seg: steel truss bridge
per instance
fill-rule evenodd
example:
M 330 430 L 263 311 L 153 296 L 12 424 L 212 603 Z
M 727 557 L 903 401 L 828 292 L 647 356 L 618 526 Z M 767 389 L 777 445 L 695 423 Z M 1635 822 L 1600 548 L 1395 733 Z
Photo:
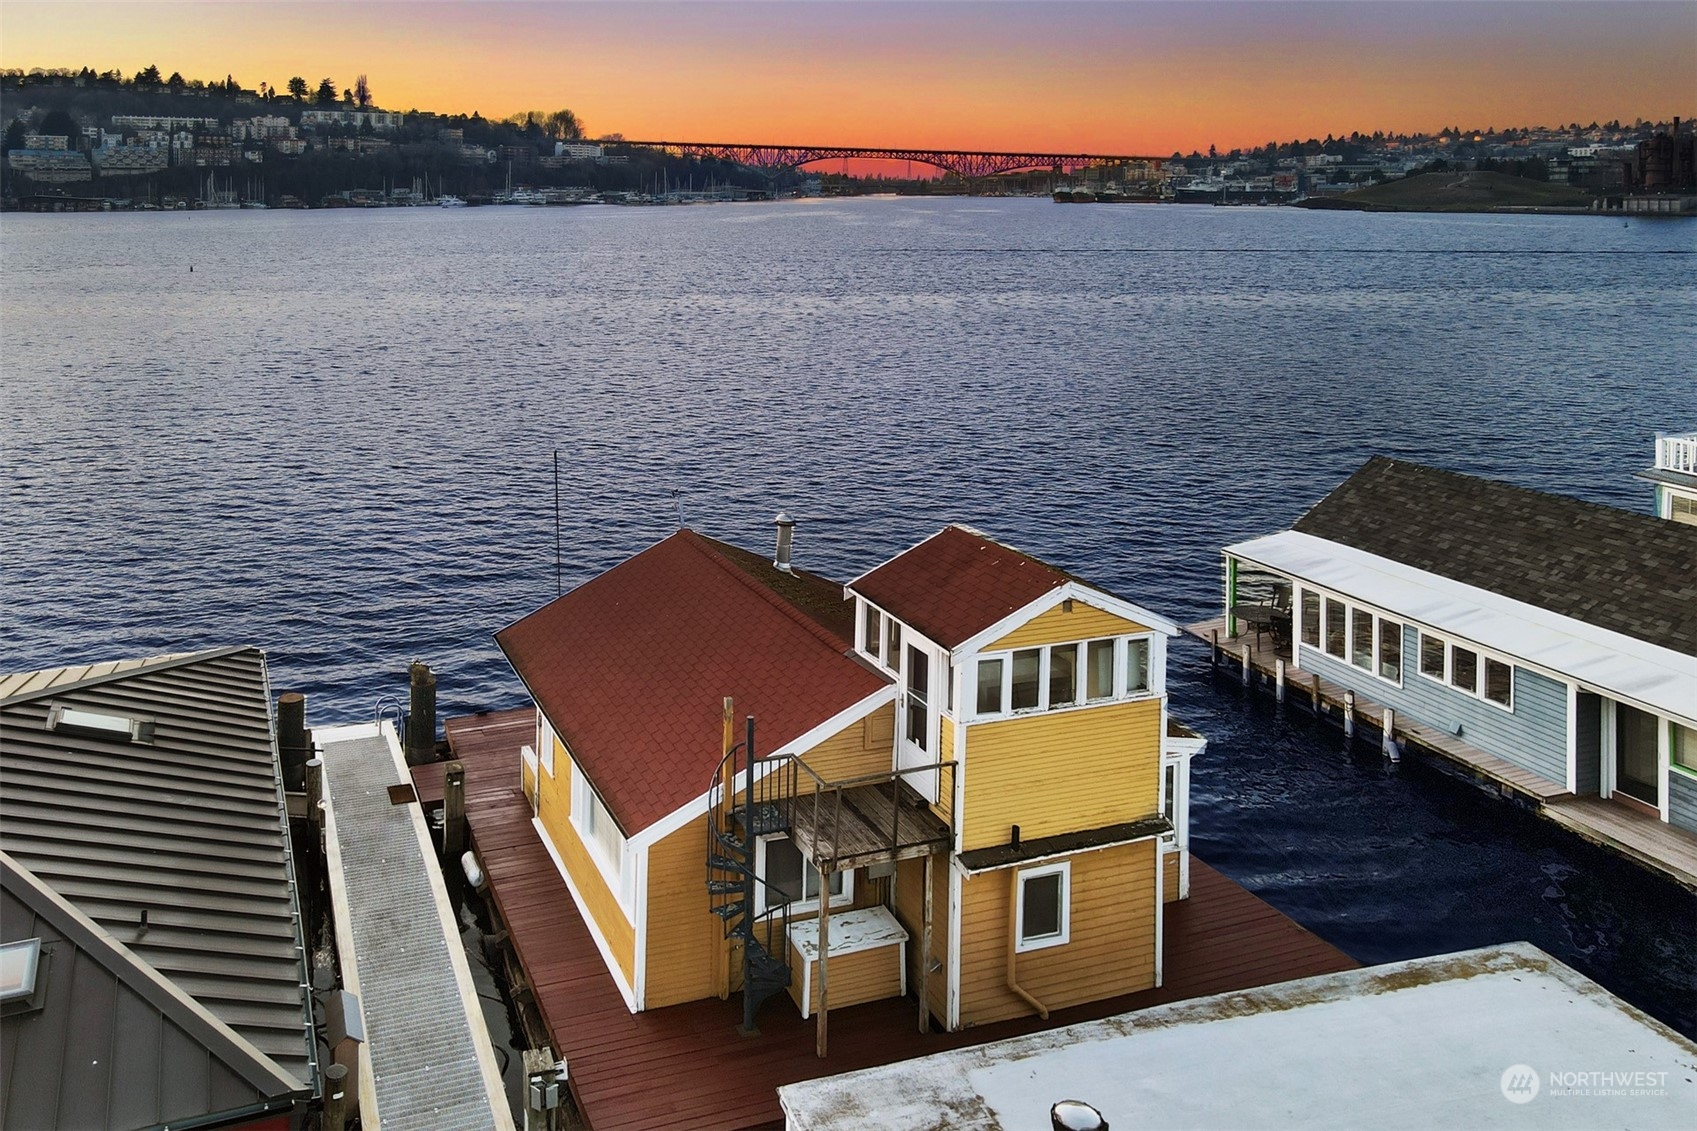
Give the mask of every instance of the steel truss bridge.
M 969 180 L 1023 171 L 1040 170 L 1062 171 L 1089 166 L 1141 162 L 1164 163 L 1166 156 L 1044 153 L 843 146 L 624 140 L 606 144 L 657 149 L 680 156 L 722 160 L 773 173 L 822 161 L 849 158 L 863 158 L 922 163 Z

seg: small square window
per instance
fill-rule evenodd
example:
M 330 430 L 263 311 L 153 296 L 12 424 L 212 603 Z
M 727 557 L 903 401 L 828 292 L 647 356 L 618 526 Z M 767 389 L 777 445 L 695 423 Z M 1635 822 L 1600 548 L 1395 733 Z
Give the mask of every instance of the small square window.
M 1145 639 L 1133 639 L 1127 641 L 1126 656 L 1126 694 L 1134 694 L 1149 691 L 1149 641 Z
M 0 946 L 0 1002 L 8 1002 L 31 997 L 35 992 L 41 949 L 41 940 L 37 937 Z
M 981 715 L 999 714 L 1003 709 L 1003 683 L 1005 662 L 1002 658 L 978 660 L 977 669 L 977 683 L 976 706 L 977 713 Z
M 1453 686 L 1476 694 L 1478 686 L 1478 673 L 1479 659 L 1476 652 L 1456 645 L 1451 645 L 1451 662 L 1450 681 Z
M 1049 692 L 1048 705 L 1050 709 L 1073 705 L 1077 700 L 1077 672 L 1078 644 L 1052 646 L 1049 651 Z
M 1436 679 L 1443 679 L 1445 674 L 1445 663 L 1446 649 L 1445 642 L 1441 639 L 1422 633 L 1420 637 L 1420 673 Z
M 1068 891 L 1069 865 L 1064 863 L 1022 872 L 1019 877 L 1017 918 L 1018 924 L 1017 951 L 1038 949 L 1065 944 L 1068 940 L 1069 924 Z
M 1012 656 L 1011 708 L 1017 711 L 1037 708 L 1040 704 L 1041 685 L 1040 680 L 1042 649 L 1029 649 L 1014 652 Z
M 1512 707 L 1513 668 L 1509 664 L 1487 657 L 1484 662 L 1485 685 L 1484 694 L 1486 699 L 1505 707 Z

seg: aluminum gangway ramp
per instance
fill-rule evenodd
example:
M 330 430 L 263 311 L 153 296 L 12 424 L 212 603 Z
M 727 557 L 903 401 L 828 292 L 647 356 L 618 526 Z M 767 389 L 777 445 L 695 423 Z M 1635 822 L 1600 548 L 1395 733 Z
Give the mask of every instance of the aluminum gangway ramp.
M 344 987 L 359 997 L 366 1038 L 359 1051 L 358 1096 L 362 1126 L 390 1131 L 507 1131 L 515 1127 L 434 848 L 391 723 L 313 729 L 313 737 L 322 759 L 326 855 Z

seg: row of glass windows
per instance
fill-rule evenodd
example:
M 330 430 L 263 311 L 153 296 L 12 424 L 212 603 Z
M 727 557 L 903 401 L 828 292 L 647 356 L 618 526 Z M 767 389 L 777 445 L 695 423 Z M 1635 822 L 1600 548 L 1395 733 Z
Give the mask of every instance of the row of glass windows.
M 1419 661 L 1421 674 L 1507 709 L 1513 709 L 1513 665 L 1468 647 L 1422 631 L 1419 642 L 1420 652 Z
M 892 617 L 886 617 L 877 609 L 863 602 L 864 616 L 862 650 L 870 657 L 892 671 L 898 670 L 900 664 L 902 636 L 900 623 Z
M 1147 693 L 1150 688 L 1150 641 L 1146 638 L 1117 638 L 1113 637 L 1011 651 L 1004 655 L 982 657 L 977 661 L 975 706 L 978 717 L 1018 712 L 1054 709 Z
M 1402 679 L 1402 624 L 1364 609 L 1348 607 L 1343 601 L 1304 590 L 1301 604 L 1301 642 L 1313 648 L 1323 648 L 1327 654 L 1399 685 Z

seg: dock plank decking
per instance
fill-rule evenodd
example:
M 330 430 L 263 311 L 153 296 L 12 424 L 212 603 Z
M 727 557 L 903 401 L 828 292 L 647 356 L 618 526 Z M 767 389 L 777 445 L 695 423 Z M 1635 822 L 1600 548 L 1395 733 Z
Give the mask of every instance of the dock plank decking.
M 330 873 L 346 987 L 358 995 L 366 1025 L 360 1111 L 367 1124 L 400 1131 L 511 1130 L 514 1125 L 447 895 L 418 808 L 391 800 L 390 787 L 407 781 L 397 744 L 375 726 L 314 730 L 323 756 Z
M 705 1000 L 634 1015 L 629 1012 L 531 822 L 531 810 L 519 786 L 519 748 L 535 735 L 534 711 L 527 709 L 449 720 L 446 730 L 454 755 L 466 767 L 468 819 L 478 854 L 556 1052 L 568 1062 L 570 1086 L 581 1112 L 593 1128 L 743 1128 L 781 1125 L 777 1086 L 1179 1000 L 1353 968 L 1359 964 L 1227 878 L 1193 858 L 1190 899 L 1165 906 L 1165 984 L 1157 989 L 1055 1012 L 1047 1024 L 1034 1017 L 951 1033 L 918 1034 L 913 1003 L 902 997 L 831 1011 L 830 1056 L 822 1061 L 814 1055 L 815 1029 L 786 997 L 769 1001 L 760 1012 L 758 1036 L 740 1037 L 741 999 Z M 413 770 L 421 799 L 440 795 L 441 768 L 432 765 Z

